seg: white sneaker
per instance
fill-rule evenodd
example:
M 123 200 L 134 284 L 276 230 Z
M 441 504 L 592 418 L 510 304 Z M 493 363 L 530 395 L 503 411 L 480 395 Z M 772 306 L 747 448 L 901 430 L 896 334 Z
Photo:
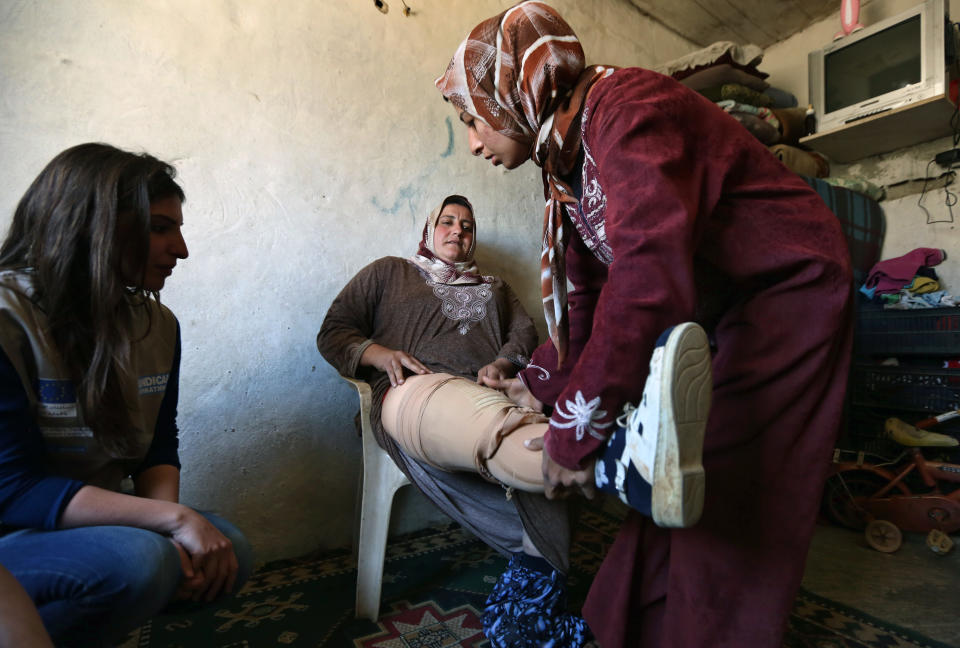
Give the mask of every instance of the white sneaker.
M 662 527 L 685 528 L 696 523 L 702 514 L 705 479 L 702 463 L 702 446 L 710 405 L 712 386 L 709 344 L 704 330 L 696 323 L 683 323 L 665 331 L 658 340 L 650 361 L 650 369 L 641 401 L 637 407 L 627 404 L 617 422 L 618 426 L 596 464 L 596 482 L 600 489 L 616 493 L 628 505 L 652 517 L 655 523 Z

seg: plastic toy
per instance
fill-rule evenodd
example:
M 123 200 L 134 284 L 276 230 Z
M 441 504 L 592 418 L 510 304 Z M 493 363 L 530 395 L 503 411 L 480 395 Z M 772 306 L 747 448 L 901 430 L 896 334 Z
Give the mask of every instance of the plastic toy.
M 841 20 L 841 30 L 835 34 L 834 39 L 835 40 L 845 37 L 856 31 L 863 29 L 864 25 L 859 22 L 860 4 L 860 0 L 841 0 L 840 18 Z
M 960 530 L 960 464 L 929 460 L 924 455 L 921 448 L 958 446 L 960 442 L 952 436 L 926 431 L 927 427 L 960 415 L 960 411 L 953 411 L 910 425 L 897 418 L 887 419 L 885 426 L 886 436 L 907 448 L 893 461 L 870 461 L 865 452 L 835 451 L 833 468 L 827 482 L 823 500 L 823 512 L 831 521 L 846 527 L 864 531 L 867 543 L 877 551 L 895 552 L 902 544 L 902 531 L 928 533 L 927 544 L 934 552 L 943 554 L 952 550 L 953 542 L 948 535 Z

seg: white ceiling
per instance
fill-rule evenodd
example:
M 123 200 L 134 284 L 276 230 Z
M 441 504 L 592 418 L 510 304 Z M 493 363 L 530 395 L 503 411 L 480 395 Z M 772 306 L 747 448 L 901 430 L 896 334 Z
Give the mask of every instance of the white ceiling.
M 706 46 L 716 41 L 729 40 L 742 44 L 752 43 L 764 48 L 772 44 L 785 39 L 813 23 L 828 17 L 840 9 L 840 0 L 629 0 L 632 4 L 649 17 L 699 45 Z

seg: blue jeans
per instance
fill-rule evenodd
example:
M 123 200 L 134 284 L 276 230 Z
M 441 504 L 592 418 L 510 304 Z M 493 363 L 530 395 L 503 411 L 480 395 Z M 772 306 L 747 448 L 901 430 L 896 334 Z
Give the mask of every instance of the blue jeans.
M 116 640 L 160 612 L 171 603 L 181 578 L 181 566 L 178 552 L 169 538 L 152 531 L 126 526 L 91 526 L 50 531 L 33 529 L 19 530 L 0 537 L 0 561 L 22 585 L 36 605 L 45 626 L 55 643 L 71 645 Z M 201 513 L 231 541 L 239 564 L 238 576 L 232 592 L 237 592 L 252 572 L 252 550 L 245 536 L 228 521 L 209 513 Z

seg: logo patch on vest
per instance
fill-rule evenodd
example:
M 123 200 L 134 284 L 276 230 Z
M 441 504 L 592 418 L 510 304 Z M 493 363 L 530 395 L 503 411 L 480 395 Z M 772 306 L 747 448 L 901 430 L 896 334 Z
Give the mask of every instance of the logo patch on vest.
M 138 379 L 139 396 L 160 393 L 165 390 L 169 376 L 168 372 L 160 374 L 143 376 Z
M 77 416 L 77 408 L 75 388 L 71 380 L 37 379 L 37 390 L 39 405 L 39 415 L 50 418 L 73 418 Z

